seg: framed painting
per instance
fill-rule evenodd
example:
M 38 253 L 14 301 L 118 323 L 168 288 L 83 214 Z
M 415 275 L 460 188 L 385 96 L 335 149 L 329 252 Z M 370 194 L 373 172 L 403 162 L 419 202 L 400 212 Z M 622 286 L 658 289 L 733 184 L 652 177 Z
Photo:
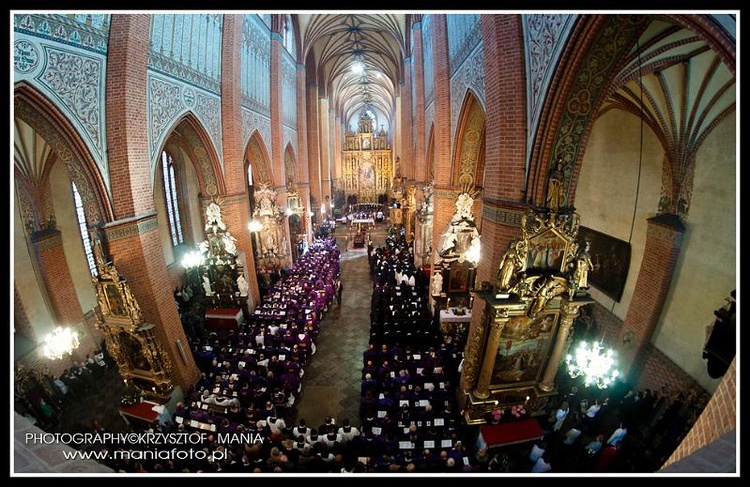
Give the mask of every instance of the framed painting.
M 589 283 L 617 302 L 621 299 L 627 278 L 630 261 L 631 248 L 629 243 L 594 230 L 587 227 L 581 226 L 579 230 L 578 237 L 580 247 L 584 248 L 586 242 L 591 242 L 589 251 L 591 258 L 592 268 L 588 276 Z
M 553 229 L 547 229 L 539 234 L 529 238 L 526 264 L 525 268 L 527 273 L 534 274 L 544 272 L 561 272 L 562 265 L 565 255 L 568 250 L 568 241 L 561 235 Z
M 104 293 L 106 300 L 107 309 L 110 315 L 118 317 L 128 317 L 129 315 L 119 283 L 112 282 L 102 284 L 104 289 Z
M 533 319 L 526 316 L 520 316 L 512 317 L 502 330 L 491 380 L 491 386 L 501 388 L 540 381 L 557 330 L 559 315 L 556 310 L 539 316 Z
M 450 264 L 449 274 L 448 291 L 450 293 L 457 293 L 468 292 L 469 288 L 469 264 L 467 261 L 460 263 L 456 261 Z

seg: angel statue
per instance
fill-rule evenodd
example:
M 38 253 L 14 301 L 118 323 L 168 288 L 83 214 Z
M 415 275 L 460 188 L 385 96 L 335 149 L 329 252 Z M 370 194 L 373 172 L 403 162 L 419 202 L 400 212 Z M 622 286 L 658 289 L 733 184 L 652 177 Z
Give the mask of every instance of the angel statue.
M 443 278 L 441 273 L 435 273 L 432 278 L 431 287 L 431 295 L 436 296 L 441 294 L 443 290 Z
M 458 197 L 456 202 L 456 206 L 457 210 L 453 218 L 453 221 L 464 220 L 473 220 L 472 209 L 473 204 L 474 200 L 468 193 L 461 193 Z
M 522 262 L 514 246 L 511 246 L 505 253 L 502 258 L 499 266 L 497 286 L 499 291 L 507 291 L 509 287 L 516 270 L 521 268 Z

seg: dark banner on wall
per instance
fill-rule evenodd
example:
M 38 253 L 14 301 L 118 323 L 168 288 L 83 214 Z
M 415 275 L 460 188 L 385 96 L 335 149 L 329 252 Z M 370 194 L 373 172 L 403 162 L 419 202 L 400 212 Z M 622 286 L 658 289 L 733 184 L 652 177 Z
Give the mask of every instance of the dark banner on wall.
M 617 302 L 621 299 L 628 273 L 631 249 L 629 243 L 594 230 L 587 227 L 581 226 L 579 230 L 578 239 L 582 249 L 586 241 L 590 242 L 590 253 L 593 266 L 589 274 L 589 283 Z

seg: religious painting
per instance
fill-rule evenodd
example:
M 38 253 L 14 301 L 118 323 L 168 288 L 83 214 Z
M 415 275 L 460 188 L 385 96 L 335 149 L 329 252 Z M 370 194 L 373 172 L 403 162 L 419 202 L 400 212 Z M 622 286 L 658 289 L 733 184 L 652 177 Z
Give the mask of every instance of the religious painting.
M 117 283 L 112 282 L 104 284 L 103 287 L 105 291 L 106 304 L 110 315 L 118 317 L 128 317 L 128 310 L 126 306 L 120 289 Z
M 296 210 L 298 206 L 298 197 L 294 196 L 288 198 L 288 208 L 292 210 Z
M 371 148 L 371 139 L 370 137 L 366 137 L 362 139 L 362 149 L 365 150 L 370 150 Z
M 129 333 L 125 332 L 121 332 L 118 336 L 120 349 L 130 369 L 134 371 L 142 371 L 147 372 L 152 370 L 151 365 L 144 354 L 143 345 L 139 340 Z
M 493 370 L 491 384 L 501 387 L 508 386 L 515 386 L 521 383 L 529 383 L 539 381 L 557 329 L 558 312 L 543 314 L 533 319 L 526 316 L 512 317 L 502 330 L 496 358 Z
M 592 267 L 588 276 L 589 283 L 617 302 L 621 299 L 627 277 L 630 261 L 630 243 L 610 236 L 589 228 L 581 226 L 578 235 L 578 240 L 581 248 L 585 248 L 585 242 L 590 242 L 589 253 L 591 257 Z
M 449 273 L 449 280 L 448 291 L 449 293 L 460 292 L 469 292 L 469 264 L 467 261 L 460 263 L 456 261 L 451 263 Z
M 375 188 L 375 173 L 374 168 L 372 164 L 369 160 L 365 160 L 360 163 L 359 184 L 359 189 L 370 189 Z
M 562 271 L 562 266 L 567 248 L 567 240 L 553 229 L 548 229 L 539 234 L 529 238 L 526 265 L 526 271 L 531 274 L 544 272 L 545 271 L 557 273 Z
M 402 209 L 400 208 L 391 208 L 390 211 L 390 219 L 391 221 L 394 225 L 403 223 L 403 216 Z

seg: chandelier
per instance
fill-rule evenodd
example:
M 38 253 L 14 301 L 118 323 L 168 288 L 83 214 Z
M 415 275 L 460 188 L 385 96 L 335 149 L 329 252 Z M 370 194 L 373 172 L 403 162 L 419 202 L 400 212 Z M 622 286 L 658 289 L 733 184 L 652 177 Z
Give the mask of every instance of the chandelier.
M 56 327 L 53 331 L 49 333 L 45 336 L 42 352 L 45 357 L 51 360 L 56 360 L 60 359 L 66 354 L 71 354 L 79 346 L 80 342 L 76 332 L 69 328 Z
M 614 352 L 610 349 L 605 351 L 597 341 L 589 345 L 586 341 L 581 341 L 574 353 L 566 355 L 566 364 L 568 368 L 568 372 L 571 378 L 576 378 L 580 376 L 584 376 L 584 383 L 586 387 L 594 384 L 601 389 L 605 388 L 619 376 L 619 371 L 614 368 L 615 364 Z
M 202 254 L 199 250 L 195 250 L 185 254 L 181 262 L 182 266 L 186 269 L 190 269 L 199 266 L 203 264 L 203 259 Z

